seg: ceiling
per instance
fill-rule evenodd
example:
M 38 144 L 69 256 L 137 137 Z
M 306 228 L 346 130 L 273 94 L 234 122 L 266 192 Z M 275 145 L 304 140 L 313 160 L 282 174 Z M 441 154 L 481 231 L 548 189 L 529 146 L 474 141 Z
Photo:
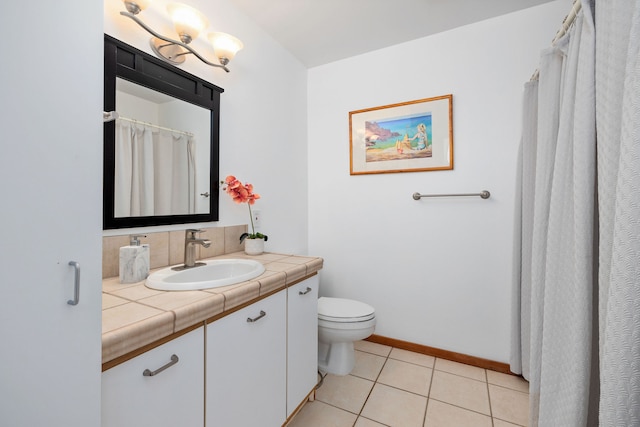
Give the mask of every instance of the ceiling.
M 423 37 L 433 34 L 552 1 L 548 0 L 230 0 L 240 9 L 309 68 Z

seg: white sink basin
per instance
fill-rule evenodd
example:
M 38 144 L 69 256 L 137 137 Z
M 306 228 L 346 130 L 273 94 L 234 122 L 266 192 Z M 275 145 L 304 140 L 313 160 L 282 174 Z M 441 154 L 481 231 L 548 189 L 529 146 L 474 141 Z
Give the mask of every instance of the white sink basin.
M 265 270 L 264 266 L 258 261 L 245 259 L 225 259 L 221 260 L 214 260 L 205 262 L 206 265 L 191 268 L 179 271 L 174 270 L 170 267 L 163 269 L 151 274 L 146 281 L 146 286 L 153 289 L 174 291 L 179 290 L 193 290 L 208 289 L 235 284 L 252 279 L 262 274 Z

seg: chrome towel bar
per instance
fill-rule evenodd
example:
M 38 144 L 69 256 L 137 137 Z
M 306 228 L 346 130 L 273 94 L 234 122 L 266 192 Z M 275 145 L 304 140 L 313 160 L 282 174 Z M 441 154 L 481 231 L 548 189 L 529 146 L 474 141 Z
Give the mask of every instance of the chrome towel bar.
M 428 195 L 426 194 L 422 194 L 415 192 L 412 196 L 414 200 L 419 200 L 424 197 L 459 197 L 478 196 L 484 199 L 488 199 L 490 196 L 490 191 L 484 190 L 479 193 L 472 193 L 450 194 L 432 194 Z

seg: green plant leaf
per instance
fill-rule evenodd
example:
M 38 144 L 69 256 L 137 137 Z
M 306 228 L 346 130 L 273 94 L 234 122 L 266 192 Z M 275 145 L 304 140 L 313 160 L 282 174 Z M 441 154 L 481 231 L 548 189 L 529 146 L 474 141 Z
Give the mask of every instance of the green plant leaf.
M 240 237 L 240 242 L 241 242 L 245 239 L 264 239 L 264 241 L 268 241 L 268 236 L 261 233 L 243 233 Z

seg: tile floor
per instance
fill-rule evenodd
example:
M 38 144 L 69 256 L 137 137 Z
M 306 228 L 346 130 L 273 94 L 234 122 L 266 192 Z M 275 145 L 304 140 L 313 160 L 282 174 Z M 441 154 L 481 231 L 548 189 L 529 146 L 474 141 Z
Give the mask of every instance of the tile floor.
M 521 378 L 366 341 L 356 342 L 356 364 L 350 375 L 342 376 L 327 375 L 322 386 L 317 391 L 315 401 L 307 403 L 287 427 L 374 427 L 378 426 L 419 427 L 503 427 L 526 426 L 528 418 L 528 383 Z

